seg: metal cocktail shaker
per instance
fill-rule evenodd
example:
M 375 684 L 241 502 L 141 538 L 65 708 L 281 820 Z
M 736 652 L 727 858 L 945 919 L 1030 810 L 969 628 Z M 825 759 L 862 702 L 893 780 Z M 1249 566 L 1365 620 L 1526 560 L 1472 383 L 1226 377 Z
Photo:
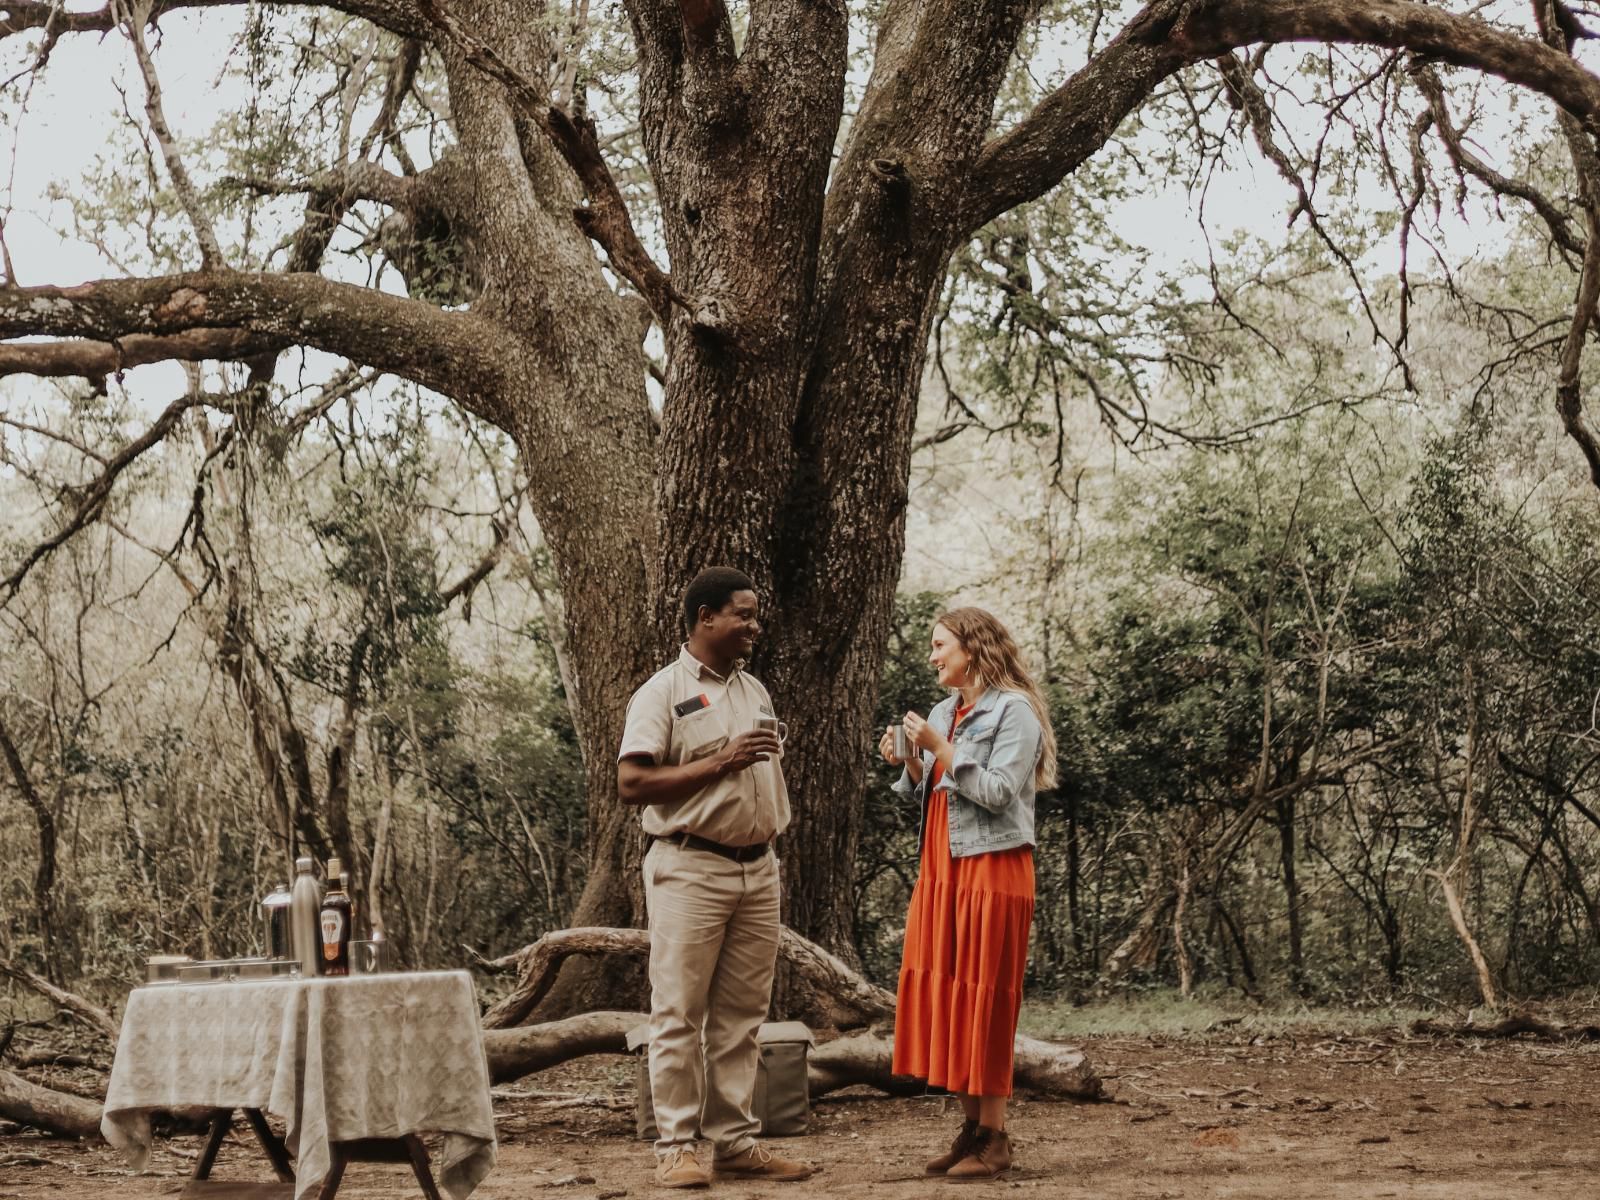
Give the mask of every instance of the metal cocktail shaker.
M 319 919 L 324 890 L 313 873 L 314 863 L 312 857 L 304 856 L 296 859 L 296 876 L 291 894 L 290 913 L 290 926 L 293 958 L 299 961 L 302 978 L 313 978 L 319 974 L 320 949 L 320 930 Z
M 275 960 L 295 958 L 292 938 L 290 914 L 292 899 L 288 886 L 279 884 L 261 903 L 264 926 L 264 939 L 263 948 L 265 957 Z

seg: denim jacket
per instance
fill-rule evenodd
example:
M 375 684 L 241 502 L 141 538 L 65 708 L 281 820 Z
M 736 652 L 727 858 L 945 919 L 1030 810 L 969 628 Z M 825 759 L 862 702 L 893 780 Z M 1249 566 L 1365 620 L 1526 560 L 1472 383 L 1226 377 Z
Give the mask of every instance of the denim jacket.
M 1042 746 L 1042 730 L 1026 695 L 1020 692 L 989 689 L 982 693 L 954 733 L 952 767 L 940 779 L 940 792 L 946 797 L 951 856 L 959 858 L 1035 844 L 1035 769 Z M 935 759 L 931 751 L 921 749 L 922 779 L 914 785 L 907 770 L 892 787 L 901 795 L 916 798 L 922 811 Z M 927 721 L 947 738 L 958 697 L 953 695 L 934 707 Z M 924 830 L 919 822 L 919 850 Z

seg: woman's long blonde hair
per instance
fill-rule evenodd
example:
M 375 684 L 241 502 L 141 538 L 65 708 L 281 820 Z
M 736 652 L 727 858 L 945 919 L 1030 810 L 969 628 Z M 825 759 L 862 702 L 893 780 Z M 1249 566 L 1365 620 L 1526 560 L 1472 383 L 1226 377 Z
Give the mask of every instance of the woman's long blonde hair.
M 1041 752 L 1035 768 L 1035 785 L 1038 790 L 1053 788 L 1057 781 L 1057 745 L 1047 705 L 1041 690 L 1023 664 L 1019 648 L 1001 622 L 986 610 L 974 607 L 962 607 L 947 611 L 936 619 L 935 624 L 944 626 L 960 643 L 970 660 L 969 683 L 985 689 L 996 688 L 1021 692 L 1026 696 L 1041 727 L 1042 735 Z

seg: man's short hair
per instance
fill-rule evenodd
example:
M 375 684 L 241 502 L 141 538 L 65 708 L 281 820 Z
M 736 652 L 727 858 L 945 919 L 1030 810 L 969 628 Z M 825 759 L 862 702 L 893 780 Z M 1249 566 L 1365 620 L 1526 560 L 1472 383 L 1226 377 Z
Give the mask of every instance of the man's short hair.
M 710 567 L 697 574 L 685 590 L 683 605 L 685 628 L 692 631 L 697 621 L 699 611 L 703 606 L 717 612 L 725 607 L 735 592 L 746 590 L 755 591 L 755 584 L 744 572 L 728 567 Z

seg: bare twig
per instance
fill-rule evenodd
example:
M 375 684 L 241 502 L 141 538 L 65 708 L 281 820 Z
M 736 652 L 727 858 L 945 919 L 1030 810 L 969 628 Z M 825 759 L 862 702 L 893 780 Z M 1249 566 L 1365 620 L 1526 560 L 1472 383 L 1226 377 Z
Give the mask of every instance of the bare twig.
M 113 4 L 132 44 L 146 87 L 146 112 L 150 127 L 161 149 L 164 161 L 175 192 L 195 231 L 201 252 L 202 270 L 225 270 L 226 263 L 209 216 L 204 209 L 165 116 L 159 79 L 144 34 L 153 6 L 153 0 L 141 0 L 131 5 L 119 0 L 113 0 Z

